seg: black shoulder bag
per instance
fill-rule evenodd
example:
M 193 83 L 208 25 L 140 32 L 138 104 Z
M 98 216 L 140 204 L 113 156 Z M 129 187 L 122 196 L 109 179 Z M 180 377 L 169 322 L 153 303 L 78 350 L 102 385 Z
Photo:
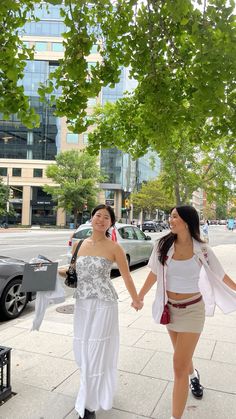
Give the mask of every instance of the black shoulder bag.
M 78 251 L 81 246 L 83 242 L 83 240 L 80 240 L 77 246 L 71 259 L 71 261 L 68 269 L 66 272 L 66 274 L 65 285 L 71 288 L 76 288 L 77 286 L 77 276 L 75 264 L 77 256 Z

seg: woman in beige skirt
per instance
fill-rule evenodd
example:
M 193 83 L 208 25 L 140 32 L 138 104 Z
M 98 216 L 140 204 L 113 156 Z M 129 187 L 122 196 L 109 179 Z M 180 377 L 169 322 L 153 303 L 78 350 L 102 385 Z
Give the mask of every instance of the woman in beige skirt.
M 204 325 L 205 314 L 213 316 L 216 304 L 225 314 L 236 310 L 236 283 L 226 274 L 212 250 L 200 237 L 200 230 L 198 212 L 192 207 L 187 205 L 173 208 L 170 217 L 170 226 L 171 232 L 165 236 L 155 245 L 148 265 L 151 270 L 139 294 L 141 301 L 156 282 L 156 294 L 153 306 L 153 315 L 155 322 L 163 324 L 163 310 L 169 310 L 170 316 L 169 322 L 166 326 L 174 348 L 173 364 L 174 370 L 174 384 L 172 398 L 172 419 L 180 419 L 184 411 L 188 395 L 189 384 L 194 398 L 202 399 L 203 389 L 198 371 L 193 368 L 192 358 Z

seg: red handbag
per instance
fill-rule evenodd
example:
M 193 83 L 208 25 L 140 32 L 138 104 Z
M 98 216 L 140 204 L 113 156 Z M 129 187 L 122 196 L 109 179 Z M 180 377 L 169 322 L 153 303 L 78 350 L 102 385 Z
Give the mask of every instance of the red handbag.
M 164 309 L 160 320 L 160 324 L 166 325 L 170 323 L 170 313 L 169 308 L 167 303 L 164 307 Z
M 166 325 L 170 323 L 170 313 L 168 304 L 165 304 L 165 288 L 164 271 L 164 264 L 163 266 L 163 302 L 164 308 L 161 316 L 160 323 L 161 324 Z

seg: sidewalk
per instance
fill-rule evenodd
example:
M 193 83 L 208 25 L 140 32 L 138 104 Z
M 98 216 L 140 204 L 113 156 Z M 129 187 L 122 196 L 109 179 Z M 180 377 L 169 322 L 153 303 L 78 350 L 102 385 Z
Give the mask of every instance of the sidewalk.
M 71 297 L 63 304 L 49 307 L 39 332 L 29 332 L 32 323 L 33 313 L 8 323 L 0 323 L 0 345 L 13 348 L 11 370 L 12 390 L 16 394 L 0 407 L 0 419 L 74 419 L 79 417 L 74 410 L 74 404 L 79 385 L 79 373 L 72 353 L 73 325 L 73 314 L 67 314 L 56 311 L 61 306 L 68 307 L 74 303 Z M 101 411 L 97 415 L 97 419 L 169 419 L 171 415 L 170 408 L 173 382 L 172 365 L 172 348 L 165 326 L 155 324 L 151 316 L 151 306 L 154 294 L 154 287 L 145 299 L 145 307 L 138 313 L 130 308 L 130 298 L 120 277 L 113 280 L 119 295 L 119 305 L 121 341 L 119 363 L 119 384 L 112 411 L 106 412 Z M 195 365 L 200 372 L 205 391 L 203 400 L 198 401 L 189 394 L 187 406 L 183 419 L 232 419 L 236 417 L 236 312 L 229 315 L 224 315 L 216 309 L 215 317 L 207 318 L 204 330 L 195 353 Z M 224 245 L 213 248 L 228 274 L 236 280 L 236 245 Z M 149 270 L 145 267 L 131 273 L 139 290 Z

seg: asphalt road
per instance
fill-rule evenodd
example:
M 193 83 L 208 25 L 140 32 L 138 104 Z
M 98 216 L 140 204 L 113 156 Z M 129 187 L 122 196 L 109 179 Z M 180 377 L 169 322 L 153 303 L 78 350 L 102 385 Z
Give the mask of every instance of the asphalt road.
M 67 254 L 68 242 L 71 234 L 71 230 L 58 230 L 54 231 L 34 230 L 29 230 L 24 232 L 19 231 L 15 232 L 1 232 L 0 237 L 0 255 L 14 257 L 28 261 L 39 254 L 45 255 L 50 259 L 54 261 L 58 261 L 59 266 L 63 265 L 67 263 Z M 215 246 L 223 244 L 236 244 L 236 230 L 234 232 L 227 230 L 225 226 L 209 226 L 209 243 L 211 246 Z M 160 233 L 152 233 L 146 232 L 146 234 L 151 236 L 152 240 L 156 240 L 162 236 L 168 233 L 168 229 Z

